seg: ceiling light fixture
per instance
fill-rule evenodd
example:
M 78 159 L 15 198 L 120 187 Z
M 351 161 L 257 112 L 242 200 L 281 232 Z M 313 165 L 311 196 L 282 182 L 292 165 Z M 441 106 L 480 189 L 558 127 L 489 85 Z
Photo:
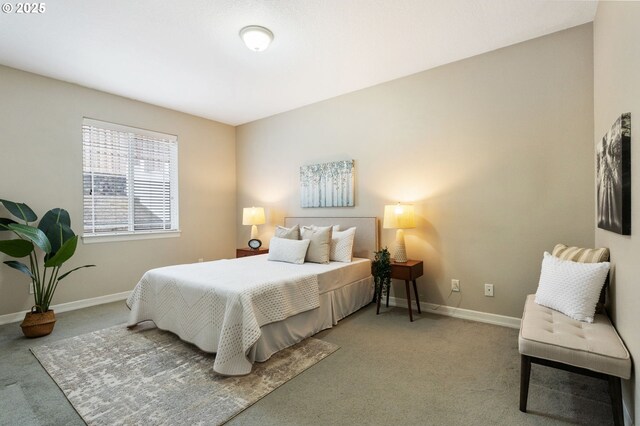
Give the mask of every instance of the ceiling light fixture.
M 251 50 L 259 52 L 267 49 L 272 41 L 274 37 L 273 33 L 267 28 L 261 26 L 251 25 L 253 26 L 248 26 L 241 29 L 239 35 L 247 47 Z

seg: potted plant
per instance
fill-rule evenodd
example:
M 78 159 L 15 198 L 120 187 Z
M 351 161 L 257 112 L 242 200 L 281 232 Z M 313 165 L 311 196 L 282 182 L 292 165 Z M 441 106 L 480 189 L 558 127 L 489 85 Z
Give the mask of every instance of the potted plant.
M 374 252 L 375 256 L 374 260 L 372 263 L 372 274 L 374 278 L 375 288 L 374 301 L 383 296 L 383 294 L 388 294 L 391 282 L 391 260 L 390 253 L 386 247 L 378 251 Z
M 29 266 L 17 260 L 4 261 L 5 264 L 29 276 L 33 285 L 34 297 L 34 304 L 21 325 L 24 334 L 28 337 L 38 337 L 50 334 L 55 324 L 55 314 L 49 308 L 59 282 L 73 272 L 79 269 L 96 265 L 83 265 L 60 275 L 61 266 L 74 255 L 77 245 L 78 238 L 71 229 L 70 217 L 66 210 L 58 208 L 48 211 L 36 226 L 31 225 L 39 219 L 32 209 L 24 203 L 17 203 L 5 200 L 0 200 L 6 209 L 23 223 L 19 223 L 9 218 L 0 218 L 0 231 L 13 232 L 18 238 L 0 241 L 0 251 L 14 258 L 29 258 Z M 45 255 L 42 259 L 36 247 Z

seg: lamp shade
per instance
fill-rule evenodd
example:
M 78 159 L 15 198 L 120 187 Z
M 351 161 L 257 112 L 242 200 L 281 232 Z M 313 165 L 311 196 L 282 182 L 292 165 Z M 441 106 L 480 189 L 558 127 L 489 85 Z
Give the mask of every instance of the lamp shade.
M 412 205 L 398 203 L 394 205 L 385 205 L 383 225 L 383 228 L 388 229 L 402 229 L 415 228 L 415 223 L 414 206 Z
M 243 216 L 242 225 L 258 225 L 265 224 L 266 221 L 265 218 L 264 208 L 260 207 L 252 207 L 248 208 L 243 208 Z

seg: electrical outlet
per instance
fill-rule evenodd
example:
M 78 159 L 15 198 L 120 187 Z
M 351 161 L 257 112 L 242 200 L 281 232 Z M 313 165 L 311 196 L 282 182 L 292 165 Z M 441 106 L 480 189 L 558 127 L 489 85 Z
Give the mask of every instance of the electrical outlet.
M 204 262 L 204 259 L 202 258 L 198 258 L 198 262 Z
M 487 284 L 487 282 L 484 286 L 484 295 L 488 297 L 493 297 L 494 295 L 494 285 L 492 284 Z
M 460 292 L 460 281 L 457 279 L 452 279 L 451 282 L 451 291 L 454 292 Z
M 30 282 L 29 285 L 29 294 L 34 294 L 34 289 L 33 282 Z

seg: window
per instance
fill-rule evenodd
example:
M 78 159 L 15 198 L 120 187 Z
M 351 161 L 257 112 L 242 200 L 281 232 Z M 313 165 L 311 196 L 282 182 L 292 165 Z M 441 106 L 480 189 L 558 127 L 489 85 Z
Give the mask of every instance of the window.
M 84 237 L 132 235 L 144 234 L 148 237 L 157 237 L 159 233 L 178 232 L 178 184 L 177 161 L 177 136 L 170 135 L 84 118 L 82 127 L 83 145 Z

